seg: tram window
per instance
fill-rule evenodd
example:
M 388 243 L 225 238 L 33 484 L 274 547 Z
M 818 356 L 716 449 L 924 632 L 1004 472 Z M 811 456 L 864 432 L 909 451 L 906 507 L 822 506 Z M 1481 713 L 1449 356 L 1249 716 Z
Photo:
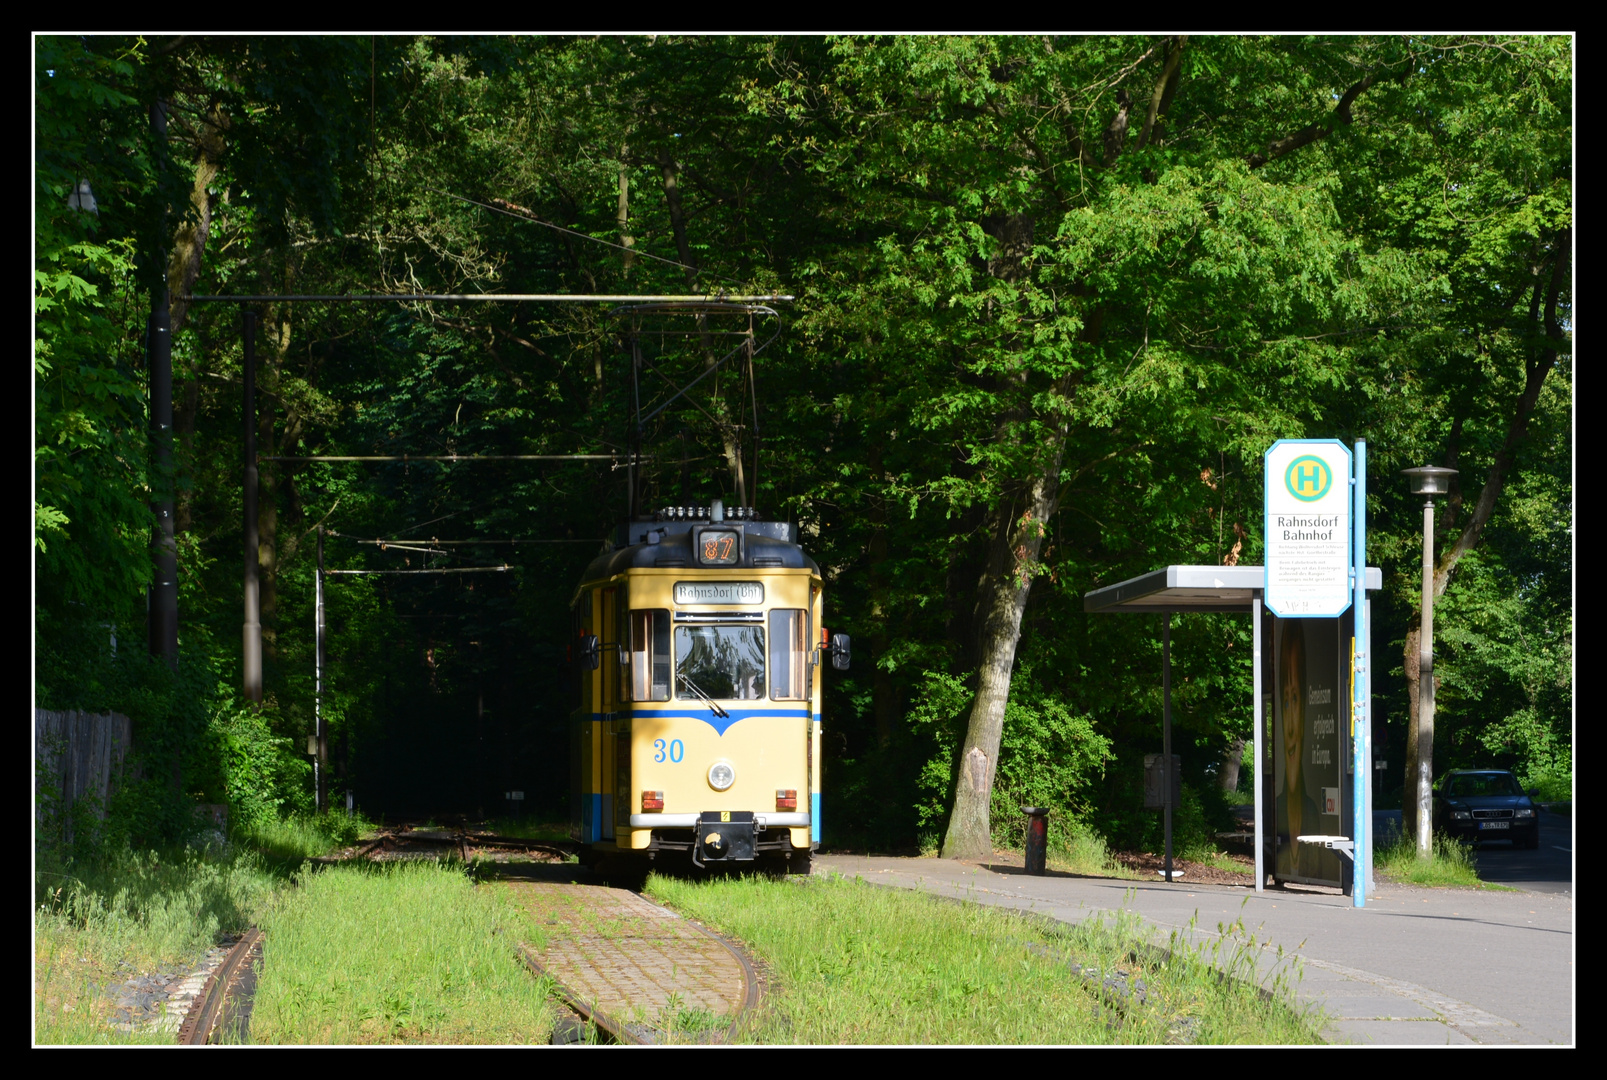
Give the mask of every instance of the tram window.
M 764 632 L 760 626 L 684 625 L 675 627 L 676 677 L 676 698 L 681 699 L 700 700 L 700 693 L 712 699 L 756 700 L 765 697 Z
M 630 701 L 666 701 L 670 699 L 671 664 L 670 649 L 670 618 L 668 610 L 632 610 L 629 616 L 629 648 L 625 672 L 625 681 Z
M 811 645 L 808 628 L 808 613 L 803 610 L 773 609 L 769 615 L 769 655 L 771 678 L 771 698 L 779 700 L 799 700 L 808 698 L 808 652 Z

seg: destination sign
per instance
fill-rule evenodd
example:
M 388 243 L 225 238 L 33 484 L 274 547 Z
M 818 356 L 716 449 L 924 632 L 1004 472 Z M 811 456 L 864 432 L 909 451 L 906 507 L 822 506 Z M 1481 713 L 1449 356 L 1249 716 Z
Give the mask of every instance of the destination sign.
M 675 582 L 673 597 L 675 604 L 759 604 L 764 602 L 764 587 L 760 581 L 713 581 L 709 582 Z
M 1265 604 L 1280 617 L 1333 617 L 1351 606 L 1350 555 L 1351 525 L 1351 453 L 1337 439 L 1279 440 L 1264 455 L 1265 486 L 1264 519 Z

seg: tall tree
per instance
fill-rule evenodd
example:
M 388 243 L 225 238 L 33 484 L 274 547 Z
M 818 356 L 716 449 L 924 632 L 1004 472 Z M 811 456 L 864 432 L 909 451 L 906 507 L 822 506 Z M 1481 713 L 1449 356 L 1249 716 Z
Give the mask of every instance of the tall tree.
M 1090 40 L 1015 38 L 836 41 L 820 68 L 795 67 L 768 104 L 819 103 L 805 146 L 839 197 L 835 210 L 871 241 L 856 249 L 857 267 L 835 266 L 839 308 L 893 310 L 920 324 L 923 344 L 877 342 L 900 375 L 922 385 L 924 400 L 905 421 L 957 450 L 958 460 L 909 484 L 908 494 L 970 509 L 982 547 L 963 620 L 976 688 L 959 753 L 944 855 L 975 858 L 989 850 L 991 793 L 1022 622 L 1057 512 L 1078 501 L 1113 460 L 1171 440 L 1222 447 L 1215 417 L 1229 417 L 1234 452 L 1299 431 L 1319 388 L 1345 378 L 1354 361 L 1345 339 L 1372 335 L 1377 314 L 1415 292 L 1402 258 L 1348 233 L 1335 208 L 1332 168 L 1295 153 L 1345 129 L 1362 94 L 1410 68 L 1410 55 L 1396 42 L 1365 43 L 1345 52 L 1320 43 L 1183 38 Z

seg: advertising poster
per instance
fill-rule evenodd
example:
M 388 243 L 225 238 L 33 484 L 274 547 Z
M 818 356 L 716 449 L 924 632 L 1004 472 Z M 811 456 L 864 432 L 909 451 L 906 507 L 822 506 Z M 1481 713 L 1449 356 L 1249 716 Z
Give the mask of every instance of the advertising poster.
M 1349 744 L 1349 705 L 1341 645 L 1348 651 L 1349 617 L 1310 619 L 1273 618 L 1273 712 L 1276 855 L 1273 875 L 1279 880 L 1343 887 L 1349 867 L 1344 855 L 1318 846 L 1294 843 L 1298 835 L 1347 835 L 1351 817 L 1346 779 Z

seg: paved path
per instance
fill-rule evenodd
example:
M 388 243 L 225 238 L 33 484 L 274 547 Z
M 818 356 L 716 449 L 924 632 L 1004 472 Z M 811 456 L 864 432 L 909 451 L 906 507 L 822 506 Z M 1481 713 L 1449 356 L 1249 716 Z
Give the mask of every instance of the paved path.
M 701 1014 L 710 1022 L 720 1018 L 719 1032 L 742 1012 L 749 998 L 751 976 L 729 949 L 713 937 L 672 912 L 628 890 L 598 886 L 529 881 L 503 882 L 514 901 L 527 909 L 548 934 L 545 950 L 532 950 L 532 959 L 562 984 L 574 1001 L 622 1025 L 639 1037 L 658 1042 L 688 1014 Z
M 1574 1044 L 1574 900 L 1567 894 L 1431 889 L 1383 884 L 1361 910 L 1336 891 L 1282 889 L 1256 894 L 1250 888 L 1122 881 L 1057 874 L 1030 877 L 1017 867 L 961 863 L 947 860 L 833 855 L 816 857 L 816 872 L 835 872 L 869 881 L 1043 914 L 1073 924 L 1094 914 L 1128 907 L 1162 930 L 1190 930 L 1201 943 L 1217 937 L 1217 925 L 1241 919 L 1267 947 L 1259 958 L 1264 980 L 1278 968 L 1277 947 L 1303 963 L 1296 998 L 1326 1008 L 1330 1019 L 1323 1036 L 1330 1042 L 1391 1045 Z

